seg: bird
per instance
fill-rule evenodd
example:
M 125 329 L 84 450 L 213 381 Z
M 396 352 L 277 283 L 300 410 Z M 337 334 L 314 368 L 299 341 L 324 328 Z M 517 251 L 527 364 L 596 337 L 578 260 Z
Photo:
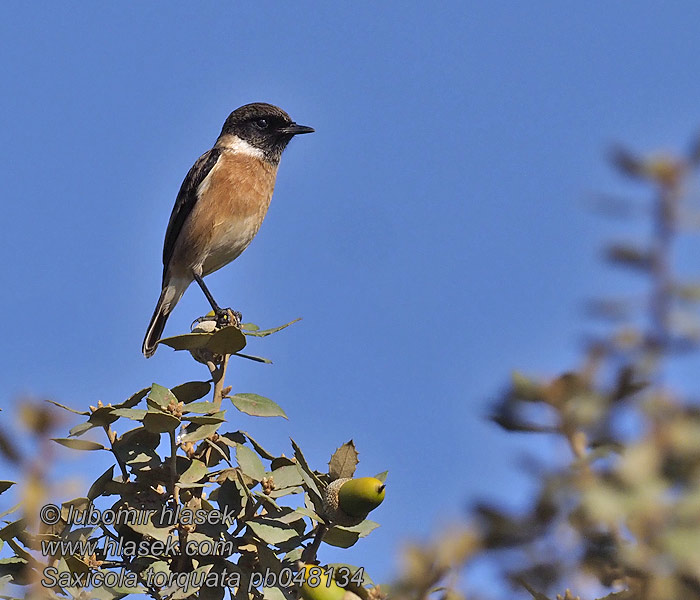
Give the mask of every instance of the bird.
M 298 124 L 281 108 L 268 103 L 256 102 L 236 108 L 224 122 L 221 132 L 212 148 L 200 156 L 188 172 L 179 190 L 167 227 L 163 249 L 163 271 L 161 292 L 143 342 L 142 351 L 147 358 L 154 354 L 169 316 L 193 280 L 199 285 L 220 322 L 225 322 L 228 311 L 219 307 L 202 279 L 235 260 L 249 245 L 259 230 L 270 204 L 282 153 L 294 136 L 314 132 L 313 128 Z

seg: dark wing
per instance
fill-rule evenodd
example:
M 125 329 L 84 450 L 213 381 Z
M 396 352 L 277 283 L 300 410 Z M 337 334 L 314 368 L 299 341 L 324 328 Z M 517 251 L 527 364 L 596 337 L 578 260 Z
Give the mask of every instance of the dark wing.
M 204 154 L 197 160 L 189 171 L 182 184 L 176 199 L 170 218 L 166 232 L 163 251 L 164 278 L 178 237 L 185 221 L 197 202 L 197 189 L 217 162 L 221 153 L 221 149 L 213 148 Z

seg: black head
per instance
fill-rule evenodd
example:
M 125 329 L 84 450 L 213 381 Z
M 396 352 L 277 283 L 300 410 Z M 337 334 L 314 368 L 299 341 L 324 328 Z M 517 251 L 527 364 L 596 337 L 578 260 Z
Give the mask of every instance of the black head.
M 285 111 L 273 105 L 265 103 L 253 103 L 242 106 L 231 113 L 225 121 L 219 140 L 226 136 L 236 136 L 246 142 L 255 149 L 262 151 L 265 159 L 271 162 L 279 162 L 282 152 L 294 135 L 315 132 L 312 128 L 295 124 Z

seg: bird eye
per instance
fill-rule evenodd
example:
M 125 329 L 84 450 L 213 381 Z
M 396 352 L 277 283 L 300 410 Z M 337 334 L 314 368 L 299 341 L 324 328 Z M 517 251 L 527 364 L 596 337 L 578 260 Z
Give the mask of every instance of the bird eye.
M 262 130 L 267 129 L 268 125 L 268 121 L 263 118 L 261 118 L 256 120 L 255 121 L 254 123 L 257 128 Z

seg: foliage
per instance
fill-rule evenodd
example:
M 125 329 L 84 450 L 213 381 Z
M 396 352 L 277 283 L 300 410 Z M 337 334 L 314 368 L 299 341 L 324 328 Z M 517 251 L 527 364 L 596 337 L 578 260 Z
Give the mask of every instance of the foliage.
M 510 584 L 509 598 L 575 600 L 580 597 L 622 600 L 700 599 L 700 410 L 696 401 L 671 386 L 668 366 L 677 356 L 696 350 L 700 336 L 697 312 L 700 288 L 696 282 L 683 280 L 675 269 L 674 244 L 689 224 L 700 222 L 690 193 L 700 158 L 700 139 L 685 158 L 660 156 L 644 159 L 618 148 L 611 159 L 618 172 L 650 191 L 651 234 L 647 244 L 612 243 L 605 251 L 606 261 L 642 276 L 649 286 L 644 298 L 600 299 L 588 304 L 589 311 L 608 322 L 604 335 L 590 337 L 578 367 L 553 378 L 540 378 L 516 372 L 494 408 L 492 420 L 508 432 L 547 435 L 570 449 L 563 465 L 560 454 L 535 469 L 539 489 L 526 509 L 515 514 L 481 502 L 472 507 L 466 529 L 441 535 L 432 544 L 411 546 L 404 558 L 405 572 L 390 596 L 401 599 L 464 598 L 456 579 L 464 565 L 477 559 L 496 561 L 502 581 Z M 627 217 L 639 212 L 640 202 L 604 197 L 599 205 L 606 213 Z
M 466 522 L 436 536 L 433 541 L 408 545 L 403 554 L 402 571 L 392 586 L 375 587 L 358 567 L 346 567 L 356 580 L 345 587 L 344 598 L 378 599 L 386 593 L 397 600 L 465 599 L 464 566 L 478 560 L 496 562 L 508 599 L 563 600 L 648 600 L 700 598 L 700 410 L 693 397 L 682 392 L 669 375 L 673 359 L 696 350 L 700 339 L 697 317 L 700 284 L 682 278 L 675 267 L 674 246 L 688 224 L 700 223 L 689 192 L 700 161 L 700 142 L 683 158 L 663 156 L 644 159 L 618 148 L 611 159 L 618 171 L 650 190 L 651 234 L 646 244 L 611 243 L 603 254 L 608 262 L 641 276 L 649 288 L 643 298 L 597 299 L 588 303 L 588 311 L 608 323 L 603 334 L 590 337 L 577 367 L 548 379 L 515 372 L 493 408 L 492 421 L 512 435 L 545 435 L 568 450 L 536 466 L 537 493 L 520 512 L 508 512 L 484 501 L 471 506 Z M 39 553 L 43 541 L 162 541 L 172 533 L 181 542 L 230 543 L 230 552 L 187 555 L 180 551 L 111 558 L 98 552 L 48 556 L 48 563 L 75 575 L 121 569 L 137 574 L 139 589 L 154 599 L 203 598 L 290 598 L 297 592 L 285 585 L 250 584 L 265 572 L 309 573 L 322 543 L 348 548 L 378 526 L 369 519 L 349 528 L 332 522 L 323 506 L 329 483 L 354 476 L 358 456 L 352 441 L 341 446 L 330 459 L 328 473 L 313 469 L 293 440 L 291 457 L 272 455 L 246 432 L 228 430 L 224 399 L 246 415 L 287 417 L 275 402 L 254 394 L 235 393 L 223 383 L 231 355 L 269 364 L 267 359 L 242 353 L 248 337 L 265 337 L 283 328 L 262 331 L 255 326 L 217 328 L 204 317 L 189 334 L 161 341 L 177 350 L 188 351 L 210 370 L 210 380 L 188 382 L 170 389 L 154 384 L 116 405 L 98 405 L 83 411 L 53 403 L 84 418 L 56 443 L 84 452 L 111 452 L 116 464 L 97 478 L 83 497 L 63 503 L 58 524 L 39 527 L 36 516 L 45 500 L 46 434 L 55 419 L 48 409 L 29 406 L 21 415 L 35 437 L 38 458 L 27 465 L 7 436 L 0 435 L 0 449 L 7 460 L 25 467 L 21 504 L 4 513 L 0 539 L 14 554 L 0 561 L 0 582 L 25 586 L 29 598 L 118 598 L 134 589 L 57 585 L 50 589 L 38 585 L 47 558 Z M 187 508 L 229 514 L 227 522 L 192 525 L 181 518 L 173 525 L 154 519 L 131 526 L 70 526 L 67 514 L 100 501 L 113 508 Z M 164 573 L 233 572 L 242 576 L 238 586 L 206 586 L 185 591 L 180 584 L 149 585 L 143 574 L 150 568 Z M 640 211 L 637 202 L 602 196 L 599 205 L 607 214 L 628 217 Z M 107 439 L 103 444 L 82 437 L 91 430 L 101 430 Z M 14 482 L 0 481 L 0 494 L 13 490 Z M 307 590 L 309 599 L 319 590 Z
M 41 453 L 33 463 L 11 451 L 8 435 L 0 435 L 0 450 L 28 473 L 21 492 L 22 502 L 3 514 L 7 524 L 0 529 L 0 542 L 9 545 L 14 556 L 0 560 L 0 585 L 10 583 L 25 587 L 25 598 L 73 598 L 107 600 L 140 593 L 156 600 L 244 598 L 292 599 L 302 582 L 298 575 L 308 572 L 322 543 L 347 549 L 379 525 L 367 519 L 352 527 L 339 526 L 323 511 L 324 492 L 333 479 L 353 477 L 358 461 L 353 441 L 344 444 L 330 457 L 328 473 L 313 468 L 292 439 L 290 456 L 272 454 L 246 432 L 229 428 L 234 419 L 227 417 L 228 404 L 247 415 L 287 418 L 283 410 L 274 401 L 255 394 L 235 393 L 223 382 L 231 355 L 269 364 L 270 360 L 241 353 L 249 338 L 263 338 L 292 324 L 264 331 L 252 324 L 220 327 L 209 317 L 196 320 L 192 333 L 161 340 L 162 344 L 191 353 L 194 359 L 208 366 L 209 380 L 187 382 L 169 389 L 155 383 L 117 404 L 89 406 L 89 410 L 77 410 L 54 401 L 50 403 L 83 418 L 66 436 L 47 441 L 47 432 L 55 426 L 56 416 L 47 406 L 25 405 L 24 415 Z M 61 503 L 55 515 L 42 512 L 42 523 L 36 518 L 47 501 L 46 466 L 53 442 L 77 451 L 110 453 L 115 464 L 97 477 L 83 496 Z M 344 575 L 348 597 L 380 597 L 363 570 L 349 565 L 333 565 L 334 573 Z M 114 585 L 100 585 L 108 571 L 124 577 Z M 104 442 L 85 439 L 88 432 L 101 432 Z M 0 494 L 11 488 L 14 482 L 0 482 Z

